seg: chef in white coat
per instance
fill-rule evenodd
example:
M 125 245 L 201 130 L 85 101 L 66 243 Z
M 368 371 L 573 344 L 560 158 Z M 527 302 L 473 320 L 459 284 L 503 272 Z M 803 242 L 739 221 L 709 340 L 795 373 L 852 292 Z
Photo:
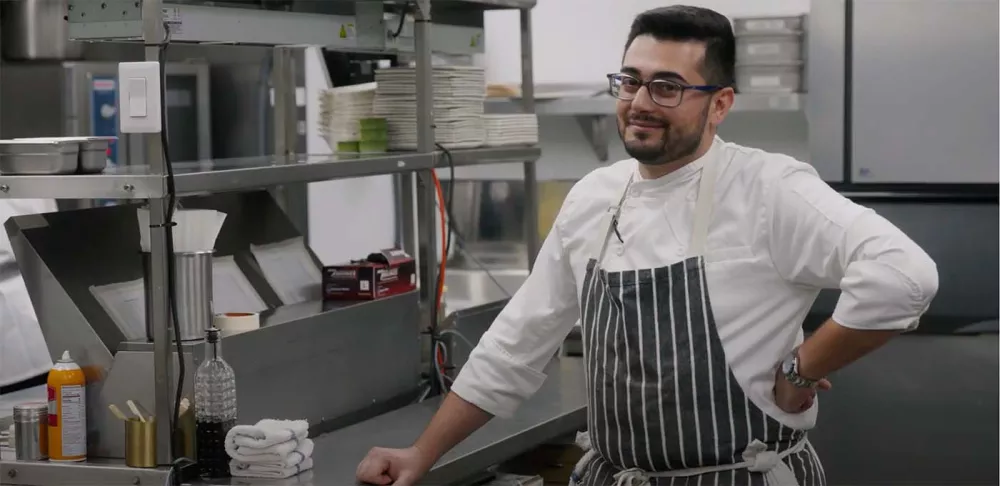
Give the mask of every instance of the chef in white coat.
M 0 227 L 0 390 L 7 392 L 44 383 L 44 378 L 52 364 L 47 346 L 38 324 L 34 310 L 18 267 L 6 231 Z M 57 208 L 54 200 L 44 199 L 0 199 L 0 226 L 12 217 L 27 214 L 54 212 Z
M 913 329 L 937 291 L 937 268 L 929 256 L 889 221 L 841 196 L 822 181 L 812 167 L 789 157 L 721 141 L 715 133 L 734 103 L 735 40 L 728 19 L 708 9 L 674 5 L 642 13 L 633 21 L 620 70 L 608 76 L 611 94 L 617 97 L 618 128 L 630 159 L 591 172 L 572 188 L 542 248 L 532 273 L 480 341 L 430 425 L 413 446 L 406 449 L 373 449 L 358 467 L 358 478 L 368 483 L 410 485 L 424 475 L 440 456 L 494 416 L 508 417 L 543 384 L 543 370 L 575 323 L 581 324 L 589 404 L 584 457 L 571 479 L 578 485 L 735 485 L 810 486 L 826 484 L 822 464 L 806 437 L 817 418 L 817 391 L 832 387 L 825 377 L 877 348 L 902 331 Z M 822 288 L 840 288 L 841 297 L 831 318 L 805 340 L 802 322 Z

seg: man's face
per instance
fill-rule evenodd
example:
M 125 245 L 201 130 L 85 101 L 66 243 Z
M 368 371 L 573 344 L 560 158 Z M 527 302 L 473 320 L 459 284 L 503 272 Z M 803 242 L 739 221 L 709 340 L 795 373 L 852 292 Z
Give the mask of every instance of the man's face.
M 691 155 L 697 150 L 705 133 L 711 102 L 712 94 L 693 90 L 684 90 L 680 104 L 670 109 L 654 102 L 647 86 L 637 92 L 632 100 L 618 100 L 616 109 L 619 132 L 628 154 L 643 164 L 656 165 L 670 163 Z M 703 85 L 708 84 L 699 71 L 705 52 L 704 43 L 692 42 L 660 41 L 646 34 L 634 39 L 624 56 L 621 72 L 632 76 L 644 82 L 656 79 L 668 80 L 684 85 Z

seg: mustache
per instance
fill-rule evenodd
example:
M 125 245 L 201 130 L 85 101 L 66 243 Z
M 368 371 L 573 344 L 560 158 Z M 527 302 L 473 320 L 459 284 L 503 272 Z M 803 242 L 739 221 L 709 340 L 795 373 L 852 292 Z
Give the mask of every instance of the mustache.
M 630 124 L 636 122 L 656 124 L 658 125 L 665 126 L 667 125 L 666 121 L 649 115 L 643 114 L 634 114 L 636 115 L 631 115 L 626 119 Z

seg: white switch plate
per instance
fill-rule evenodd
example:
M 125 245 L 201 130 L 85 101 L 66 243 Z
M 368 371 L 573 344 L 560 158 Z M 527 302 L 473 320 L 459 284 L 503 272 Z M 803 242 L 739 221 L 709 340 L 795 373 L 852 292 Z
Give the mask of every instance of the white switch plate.
M 121 133 L 158 133 L 162 131 L 160 95 L 161 81 L 159 62 L 121 62 L 119 66 L 118 76 L 119 96 L 119 116 Z

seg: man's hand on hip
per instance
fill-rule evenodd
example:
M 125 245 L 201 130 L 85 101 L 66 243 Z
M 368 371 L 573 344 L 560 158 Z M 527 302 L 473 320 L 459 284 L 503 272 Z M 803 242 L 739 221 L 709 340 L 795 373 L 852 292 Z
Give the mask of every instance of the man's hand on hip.
M 789 413 L 801 413 L 812 407 L 818 390 L 828 390 L 832 388 L 831 382 L 826 379 L 819 380 L 814 388 L 806 388 L 798 387 L 789 382 L 780 366 L 776 372 L 774 391 L 775 400 L 778 407 Z

